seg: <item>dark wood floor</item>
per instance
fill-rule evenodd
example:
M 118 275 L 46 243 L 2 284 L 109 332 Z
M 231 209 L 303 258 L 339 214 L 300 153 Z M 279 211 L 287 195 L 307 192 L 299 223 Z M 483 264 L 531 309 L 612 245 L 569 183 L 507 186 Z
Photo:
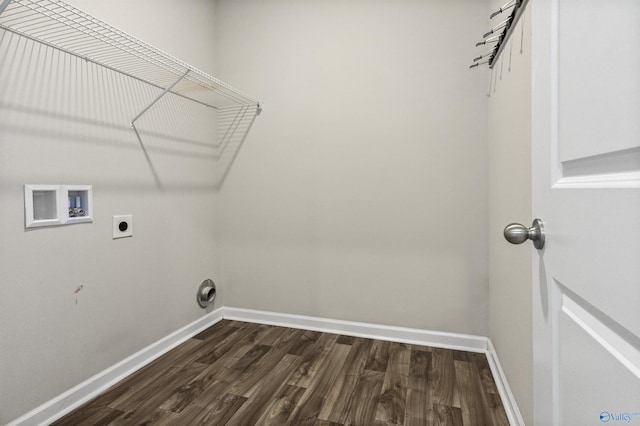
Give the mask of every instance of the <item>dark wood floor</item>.
M 54 425 L 307 425 L 509 425 L 484 354 L 450 350 L 233 321 L 221 321 L 127 378 L 93 400 L 59 420 Z

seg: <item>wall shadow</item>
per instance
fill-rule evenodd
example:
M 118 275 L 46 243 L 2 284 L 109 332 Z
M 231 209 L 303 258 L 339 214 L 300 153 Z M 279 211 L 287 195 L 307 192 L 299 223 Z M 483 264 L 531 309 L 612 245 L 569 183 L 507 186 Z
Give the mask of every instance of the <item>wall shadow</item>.
M 67 158 L 76 158 L 80 155 L 97 170 L 121 172 L 124 164 L 117 159 L 136 159 L 137 167 L 145 169 L 157 189 L 168 190 L 177 188 L 202 187 L 217 189 L 222 185 L 259 112 L 256 105 L 241 105 L 212 108 L 170 93 L 166 94 L 136 122 L 137 135 L 131 126 L 131 120 L 149 105 L 161 94 L 162 90 L 127 76 L 0 29 L 0 139 L 3 144 L 33 144 L 33 151 L 25 146 L 20 147 L 20 151 L 29 151 L 34 157 L 34 165 L 39 161 L 55 161 L 57 157 L 39 158 L 38 147 L 45 146 L 50 150 L 68 151 Z M 61 169 L 69 166 L 60 161 Z M 7 150 L 18 151 L 7 146 Z

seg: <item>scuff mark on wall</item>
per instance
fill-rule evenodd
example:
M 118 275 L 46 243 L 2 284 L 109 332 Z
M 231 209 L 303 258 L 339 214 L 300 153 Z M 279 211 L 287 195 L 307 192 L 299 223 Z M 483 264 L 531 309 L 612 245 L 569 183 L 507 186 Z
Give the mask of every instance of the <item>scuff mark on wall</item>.
M 76 295 L 83 290 L 84 286 L 85 285 L 81 284 L 75 289 L 74 294 L 75 295 Z M 78 304 L 78 300 L 77 297 L 74 297 L 76 306 Z

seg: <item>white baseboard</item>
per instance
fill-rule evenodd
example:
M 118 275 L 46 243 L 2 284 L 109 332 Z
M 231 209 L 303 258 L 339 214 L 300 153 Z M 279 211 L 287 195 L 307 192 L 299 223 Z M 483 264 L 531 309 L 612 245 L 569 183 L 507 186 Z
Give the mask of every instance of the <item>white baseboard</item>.
M 150 345 L 116 364 L 11 422 L 6 426 L 46 425 L 72 411 L 126 377 L 203 330 L 224 319 L 273 325 L 405 343 L 482 353 L 486 354 L 509 420 L 512 425 L 524 425 L 523 421 L 501 367 L 494 347 L 488 337 L 425 330 L 298 315 L 287 314 L 229 307 L 221 307 Z
M 486 354 L 493 377 L 497 387 L 510 424 L 514 426 L 524 426 L 525 424 L 507 380 L 498 358 L 497 352 L 490 339 L 488 339 L 488 349 Z
M 315 317 L 228 307 L 223 307 L 223 315 L 225 319 L 244 321 L 302 329 L 391 341 L 476 352 L 487 352 L 487 337 L 441 332 L 418 329 L 374 324 Z
M 157 341 L 101 372 L 11 422 L 7 426 L 47 425 L 72 411 L 118 382 L 200 332 L 223 319 L 222 308 L 220 308 Z

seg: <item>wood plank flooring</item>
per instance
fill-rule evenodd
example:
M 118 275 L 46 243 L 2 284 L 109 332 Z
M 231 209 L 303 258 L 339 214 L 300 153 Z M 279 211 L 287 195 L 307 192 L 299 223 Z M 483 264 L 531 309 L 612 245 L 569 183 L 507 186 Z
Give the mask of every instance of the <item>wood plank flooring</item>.
M 234 321 L 221 321 L 125 379 L 91 401 L 57 421 L 54 425 L 359 425 L 365 426 L 394 425 L 508 425 L 507 418 L 484 354 L 465 352 Z

